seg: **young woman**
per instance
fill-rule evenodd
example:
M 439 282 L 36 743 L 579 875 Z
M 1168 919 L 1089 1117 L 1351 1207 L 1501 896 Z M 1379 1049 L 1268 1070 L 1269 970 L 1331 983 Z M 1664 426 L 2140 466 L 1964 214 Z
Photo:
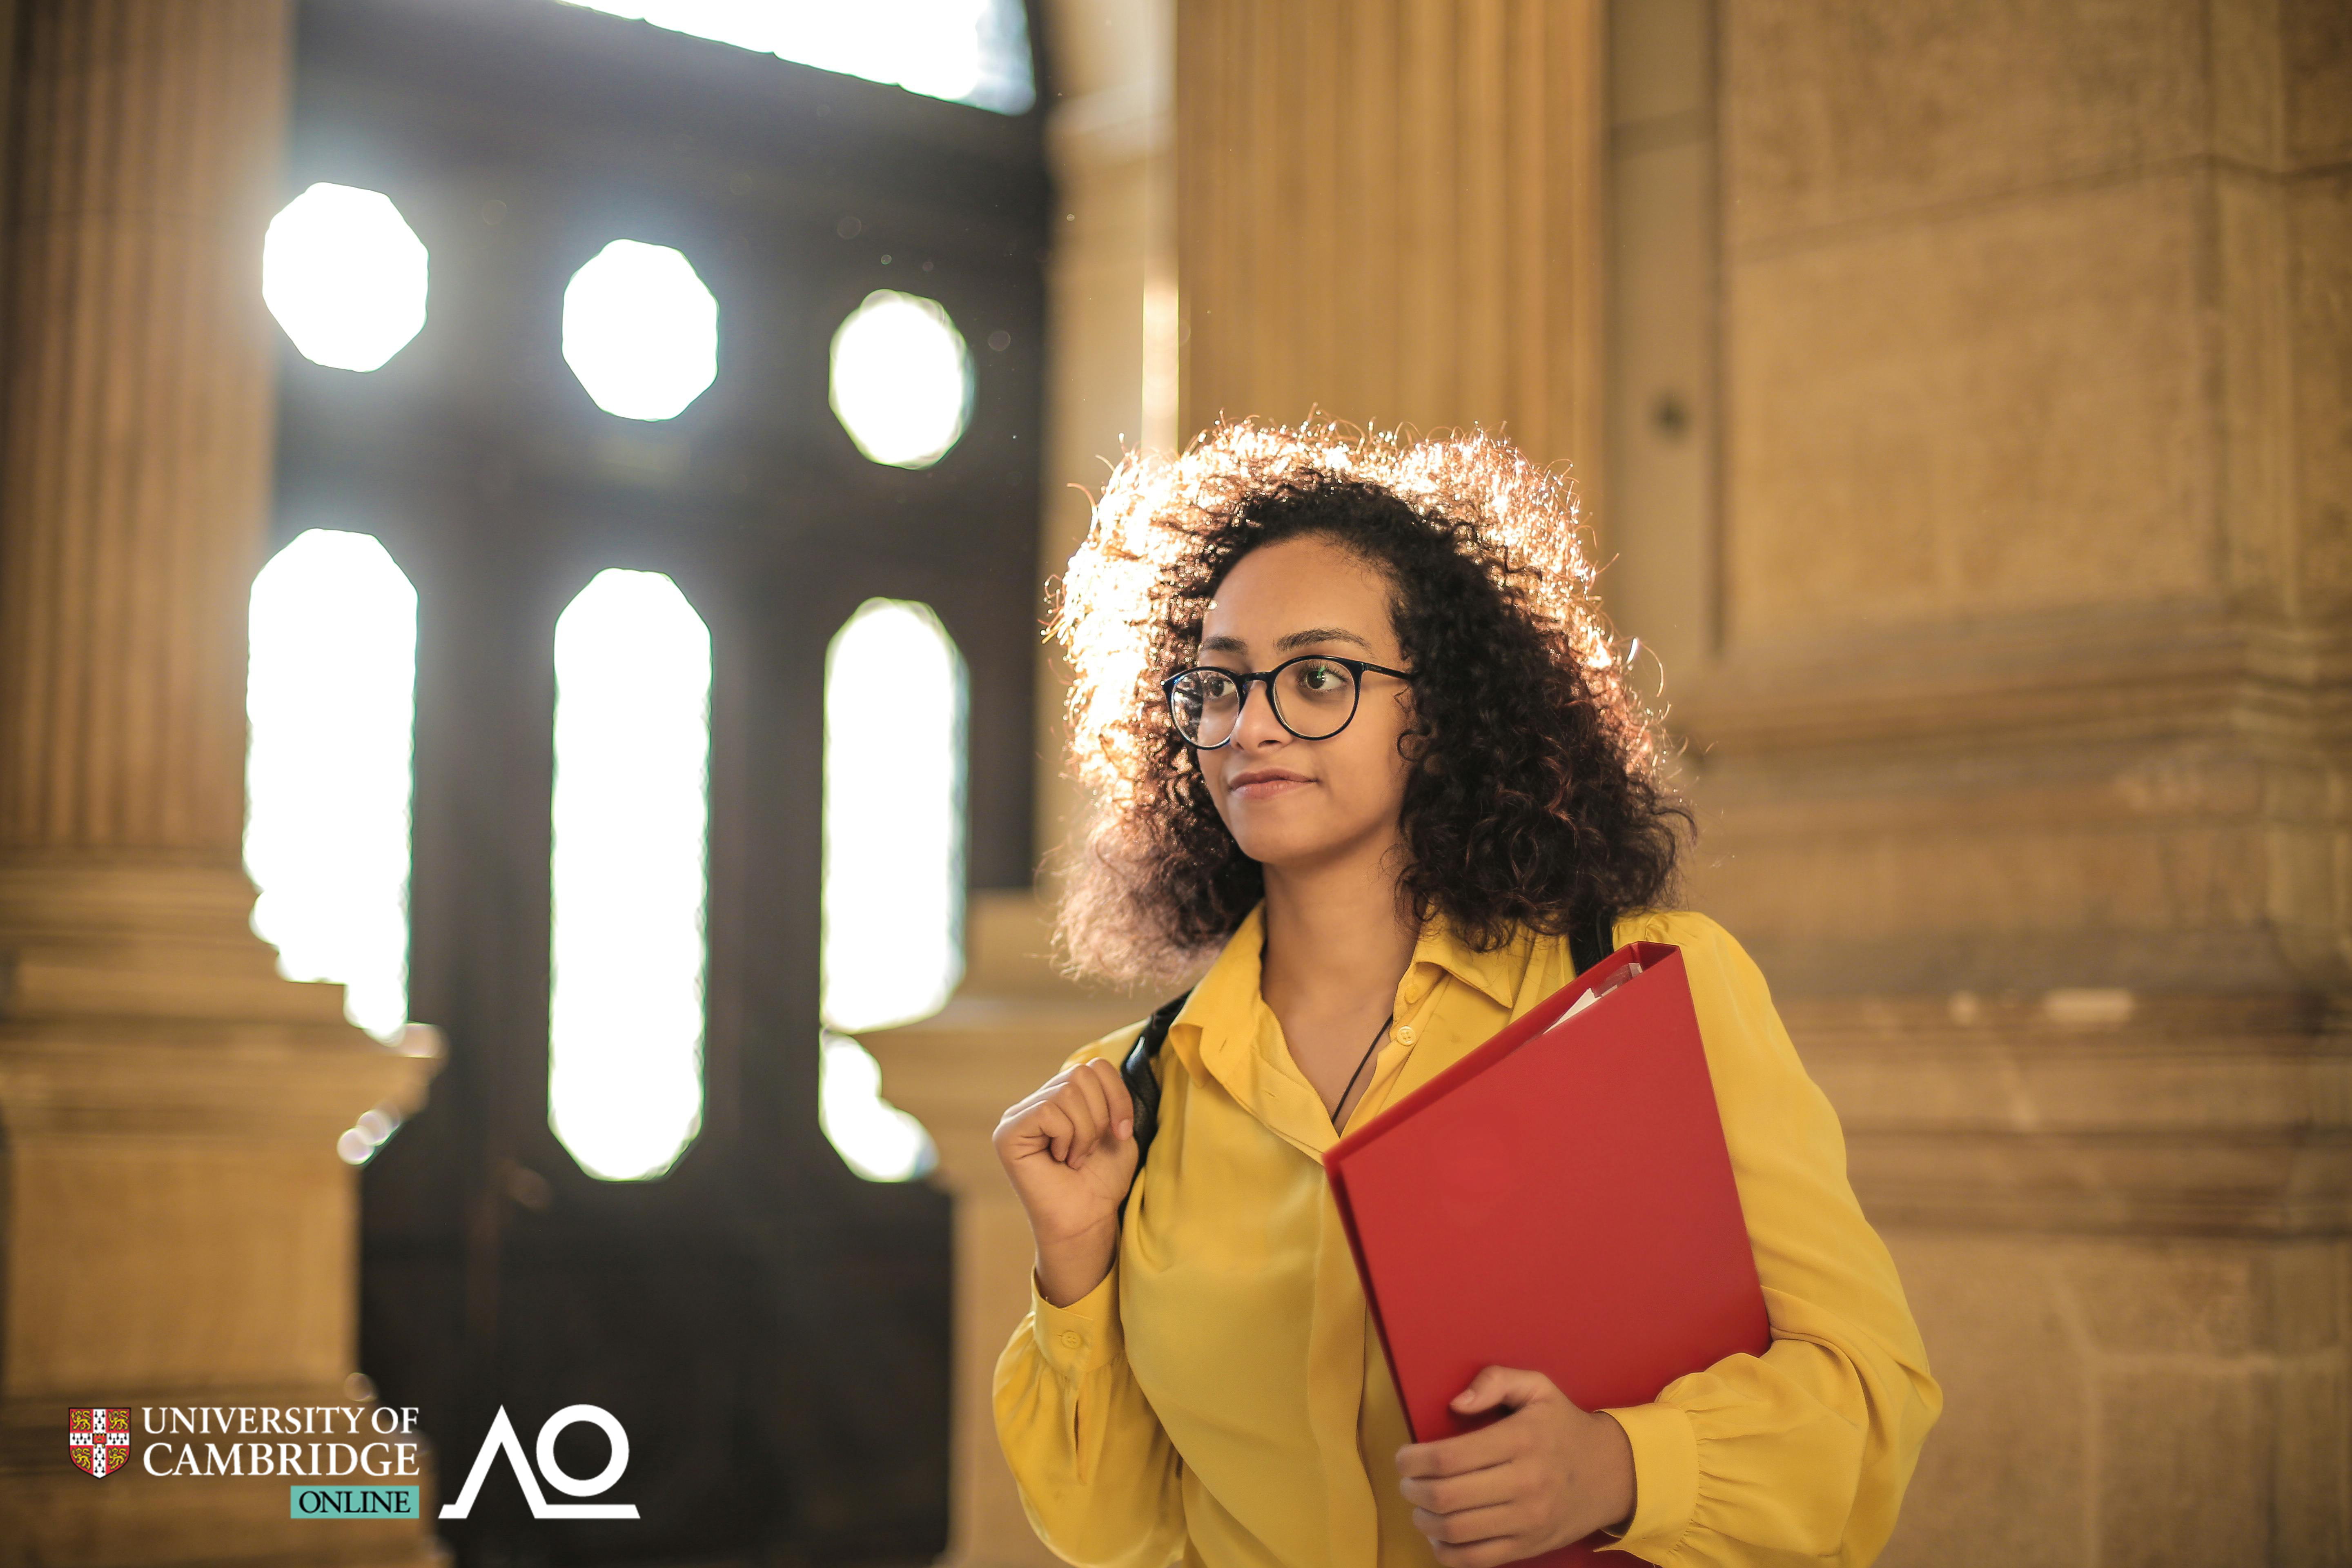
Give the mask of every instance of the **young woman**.
M 1063 936 L 1081 970 L 1176 984 L 1208 963 L 1159 1051 L 1160 1124 L 1140 1173 L 1120 1063 L 1140 1025 L 1087 1047 L 1003 1118 L 994 1141 L 1035 1236 L 1032 1305 L 995 1368 L 994 1419 L 1032 1524 L 1061 1558 L 1103 1568 L 1359 1568 L 1506 1563 L 1607 1530 L 1624 1551 L 1659 1564 L 1867 1563 L 1883 1546 L 1939 1396 L 1889 1256 L 1849 1190 L 1837 1118 L 1801 1067 L 1753 963 L 1714 921 L 1668 907 L 1681 809 L 1655 778 L 1649 733 L 1599 624 L 1565 487 L 1494 439 L 1407 442 L 1244 424 L 1214 430 L 1172 464 L 1129 460 L 1115 476 L 1066 576 L 1057 629 L 1074 663 L 1073 760 L 1100 808 L 1063 908 Z M 1535 1369 L 1488 1366 L 1455 1399 L 1458 1411 L 1510 1413 L 1462 1436 L 1412 1444 L 1318 1159 L 1325 1150 L 1571 979 L 1570 931 L 1614 910 L 1613 938 L 1681 947 L 1774 1333 L 1769 1351 L 1693 1372 L 1640 1407 L 1581 1411 Z

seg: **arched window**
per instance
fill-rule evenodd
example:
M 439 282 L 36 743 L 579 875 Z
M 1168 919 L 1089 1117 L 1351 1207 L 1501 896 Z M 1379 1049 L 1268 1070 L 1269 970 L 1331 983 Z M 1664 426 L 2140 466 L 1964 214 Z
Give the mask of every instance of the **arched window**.
M 702 1104 L 710 640 L 706 625 L 667 575 L 610 569 L 597 574 L 556 622 L 551 942 L 549 1121 L 582 1169 L 607 1180 L 644 1179 L 666 1173 L 700 1130 Z
M 249 730 L 245 863 L 259 891 L 253 928 L 279 950 L 279 971 L 291 979 L 344 984 L 347 1016 L 380 1038 L 393 1039 L 405 1026 L 417 596 L 412 584 L 376 539 L 365 534 L 312 529 L 289 542 L 257 574 L 251 595 L 247 700 Z
M 823 1011 L 827 1026 L 844 1032 L 885 1027 L 925 1016 L 943 1005 L 962 975 L 965 669 L 955 643 L 927 605 L 870 598 L 855 612 L 832 640 L 826 664 L 823 900 Z
M 823 874 L 822 1010 L 828 1029 L 845 1032 L 885 1027 L 925 1016 L 945 1004 L 962 973 L 966 671 L 953 640 L 930 609 L 922 604 L 877 598 L 861 605 L 833 639 L 826 667 Z M 877 1099 L 877 1076 L 870 1056 L 842 1034 L 828 1034 L 823 1062 L 822 1118 L 826 1133 L 852 1168 L 872 1179 L 904 1179 L 929 1167 L 930 1142 L 916 1121 Z

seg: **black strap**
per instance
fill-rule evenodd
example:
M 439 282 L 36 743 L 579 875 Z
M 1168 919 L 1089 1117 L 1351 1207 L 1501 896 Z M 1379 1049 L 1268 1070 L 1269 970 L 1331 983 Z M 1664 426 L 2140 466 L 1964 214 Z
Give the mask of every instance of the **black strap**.
M 1161 1081 L 1151 1066 L 1176 1017 L 1192 993 L 1189 990 L 1157 1008 L 1149 1017 L 1119 1069 L 1132 1103 L 1137 1161 L 1128 1195 L 1123 1195 L 1117 1211 L 1121 1220 L 1136 1178 L 1140 1175 L 1157 1129 Z
M 1596 912 L 1591 924 L 1586 926 L 1572 926 L 1570 934 L 1570 954 L 1577 974 L 1581 975 L 1615 951 L 1614 928 L 1617 920 L 1614 911 L 1604 909 Z

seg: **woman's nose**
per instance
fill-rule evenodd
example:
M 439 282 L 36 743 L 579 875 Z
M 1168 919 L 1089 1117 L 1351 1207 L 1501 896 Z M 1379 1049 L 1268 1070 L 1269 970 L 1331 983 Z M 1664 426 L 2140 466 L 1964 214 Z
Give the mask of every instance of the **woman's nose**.
M 1235 742 L 1245 748 L 1273 741 L 1287 741 L 1290 737 L 1273 711 L 1271 692 L 1267 682 L 1253 680 L 1245 691 L 1236 722 Z

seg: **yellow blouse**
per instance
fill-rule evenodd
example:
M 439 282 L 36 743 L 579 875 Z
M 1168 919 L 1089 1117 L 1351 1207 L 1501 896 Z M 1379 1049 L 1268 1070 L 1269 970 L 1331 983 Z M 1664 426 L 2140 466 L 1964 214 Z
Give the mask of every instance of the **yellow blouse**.
M 1177 1017 L 1162 1050 L 1160 1125 L 1108 1277 L 1078 1302 L 1056 1308 L 1038 1296 L 999 1358 L 992 1384 L 995 1425 L 1034 1528 L 1057 1555 L 1087 1567 L 1401 1568 L 1435 1562 L 1399 1489 L 1392 1455 L 1411 1439 L 1319 1160 L 1339 1137 L 1259 993 L 1262 908 L 1240 927 Z M 1735 1355 L 1671 1384 L 1652 1405 L 1614 1411 L 1633 1447 L 1638 1500 L 1618 1548 L 1657 1564 L 1868 1563 L 1883 1546 L 1940 1397 L 1889 1254 L 1852 1195 L 1837 1116 L 1802 1068 L 1754 963 L 1714 921 L 1688 912 L 1641 912 L 1620 921 L 1614 938 L 1681 946 L 1774 1337 L 1764 1356 Z M 1396 1023 L 1350 1125 L 1360 1125 L 1566 984 L 1575 973 L 1566 939 L 1532 936 L 1481 954 L 1432 921 L 1396 990 Z M 1122 1058 L 1139 1024 L 1072 1054 Z

